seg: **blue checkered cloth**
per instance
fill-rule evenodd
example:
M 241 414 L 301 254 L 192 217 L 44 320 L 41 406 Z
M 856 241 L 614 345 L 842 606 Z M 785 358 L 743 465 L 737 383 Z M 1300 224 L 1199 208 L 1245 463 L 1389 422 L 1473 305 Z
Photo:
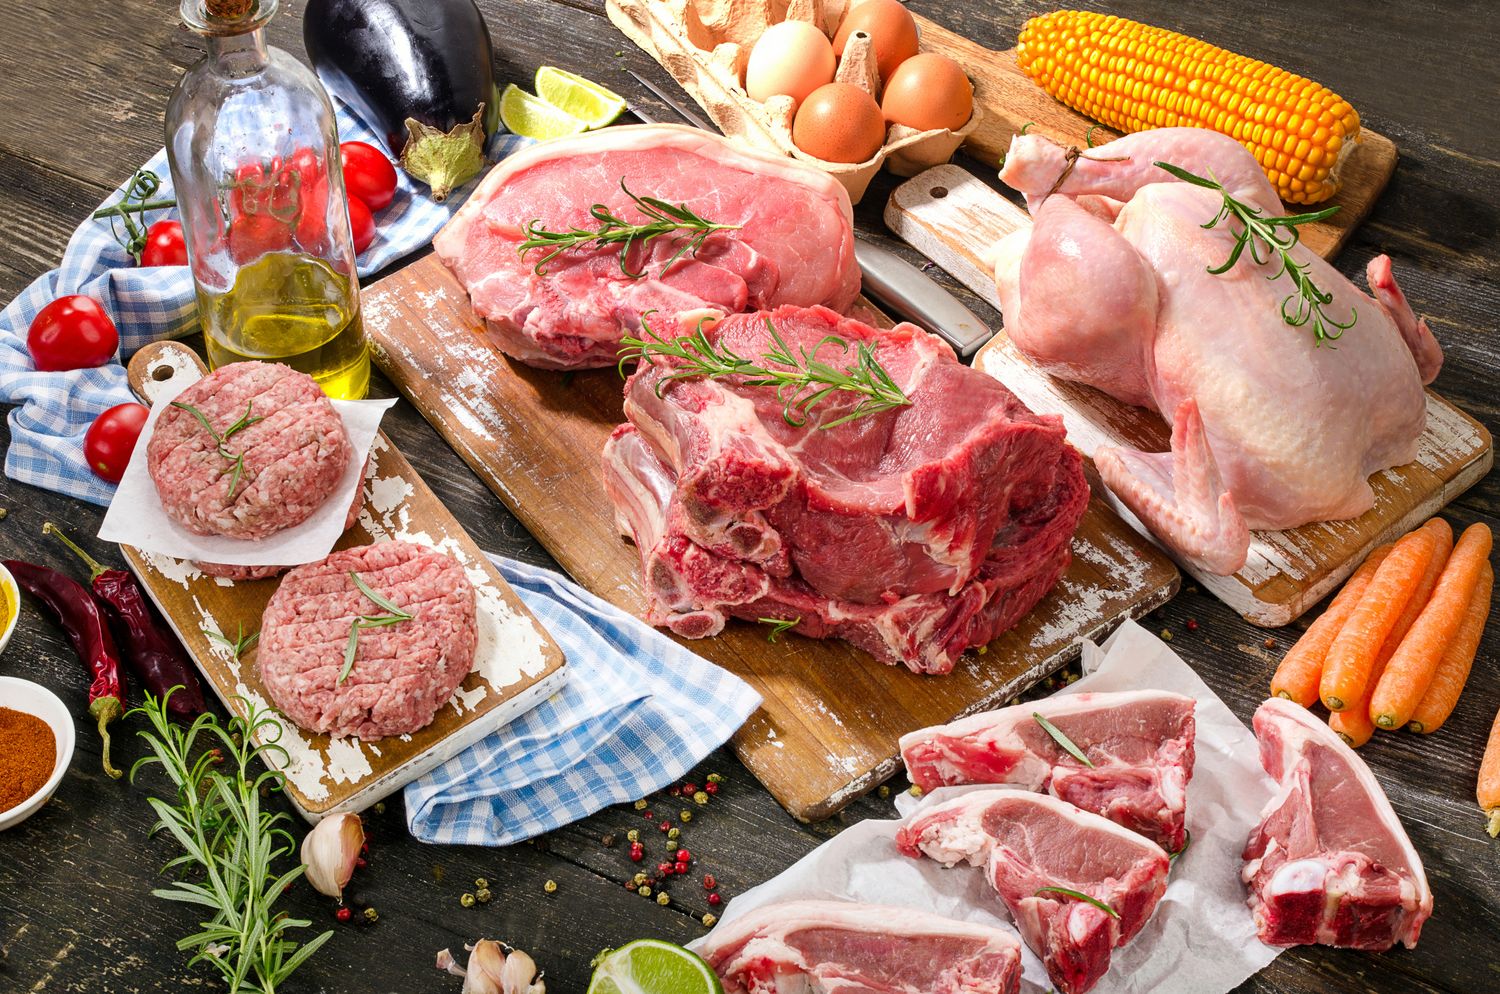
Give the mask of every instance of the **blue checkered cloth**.
M 519 842 L 586 817 L 608 805 L 631 801 L 663 788 L 684 775 L 739 728 L 760 703 L 760 696 L 747 684 L 557 574 L 508 559 L 491 556 L 503 575 L 560 646 L 568 661 L 569 683 L 548 700 L 404 789 L 408 828 L 417 839 L 430 843 L 504 845 Z
M 147 342 L 186 335 L 197 328 L 193 280 L 187 267 L 139 268 L 113 237 L 109 219 L 86 219 L 70 239 L 60 267 L 37 279 L 0 313 L 0 403 L 17 405 L 9 414 L 11 441 L 5 462 L 5 473 L 13 479 L 99 504 L 108 504 L 115 488 L 91 474 L 82 452 L 83 437 L 94 418 L 109 407 L 132 400 L 123 366 L 117 361 L 103 367 L 66 372 L 38 372 L 33 367 L 25 344 L 29 325 L 41 308 L 61 295 L 84 294 L 100 302 L 118 328 L 123 360 Z M 439 205 L 425 195 L 426 189 L 398 169 L 398 188 L 392 204 L 378 214 L 375 242 L 357 259 L 360 276 L 367 276 L 428 243 L 474 187 L 472 182 Z M 384 147 L 372 129 L 341 104 L 336 117 L 341 140 L 357 140 Z M 527 139 L 500 133 L 487 150 L 492 161 L 530 143 Z M 156 199 L 173 197 L 164 149 L 145 165 L 163 180 Z M 175 210 L 150 212 L 148 222 L 176 216 Z M 118 202 L 124 184 L 100 206 Z

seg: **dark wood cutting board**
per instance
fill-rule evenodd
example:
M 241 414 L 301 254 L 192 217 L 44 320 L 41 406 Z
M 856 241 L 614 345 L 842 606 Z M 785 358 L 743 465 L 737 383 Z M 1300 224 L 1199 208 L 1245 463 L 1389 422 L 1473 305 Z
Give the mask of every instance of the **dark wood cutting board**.
M 1077 655 L 1080 638 L 1098 637 L 1124 616 L 1140 616 L 1166 601 L 1180 585 L 1176 567 L 1097 499 L 1092 502 L 1074 543 L 1074 563 L 1061 583 L 1024 622 L 979 653 L 968 653 L 951 675 L 925 678 L 877 661 L 842 642 L 787 635 L 771 645 L 766 626 L 732 621 L 720 636 L 683 644 L 753 684 L 765 703 L 733 739 L 737 754 L 793 816 L 804 821 L 827 817 L 898 769 L 897 739 L 906 732 L 1002 703 Z M 600 475 L 600 450 L 609 433 L 623 420 L 621 379 L 614 369 L 567 374 L 534 369 L 508 359 L 489 345 L 462 289 L 435 256 L 429 256 L 364 290 L 363 319 L 380 367 L 569 573 L 592 592 L 638 616 L 643 612 L 637 551 L 618 535 Z

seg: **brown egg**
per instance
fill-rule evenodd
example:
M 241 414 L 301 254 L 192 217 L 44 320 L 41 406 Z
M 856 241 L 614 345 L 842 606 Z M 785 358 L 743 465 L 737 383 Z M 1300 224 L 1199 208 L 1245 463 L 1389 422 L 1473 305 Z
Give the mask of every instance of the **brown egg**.
M 858 87 L 848 83 L 832 82 L 813 91 L 801 105 L 794 119 L 793 139 L 798 148 L 810 155 L 828 161 L 846 163 L 861 163 L 872 157 L 884 143 L 886 126 L 879 107 L 870 95 Z
M 954 61 L 940 54 L 919 53 L 900 64 L 884 89 L 881 106 L 886 122 L 898 123 L 920 131 L 941 129 L 956 130 L 968 122 L 973 110 L 973 90 L 968 78 Z
M 774 95 L 788 95 L 798 104 L 818 87 L 834 80 L 835 59 L 829 39 L 817 28 L 807 22 L 787 21 L 769 27 L 756 42 L 748 59 L 745 81 L 747 91 L 752 99 L 763 102 Z
M 835 54 L 842 57 L 849 37 L 853 32 L 862 30 L 870 35 L 882 83 L 891 79 L 898 65 L 918 52 L 918 34 L 914 18 L 899 0 L 862 0 L 846 14 L 836 34 L 833 45 Z

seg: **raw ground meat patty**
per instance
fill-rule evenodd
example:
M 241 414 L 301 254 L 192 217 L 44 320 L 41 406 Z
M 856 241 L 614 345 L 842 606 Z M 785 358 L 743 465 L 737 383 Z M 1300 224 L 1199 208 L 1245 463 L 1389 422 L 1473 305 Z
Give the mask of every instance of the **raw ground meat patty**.
M 353 448 L 339 416 L 313 378 L 280 364 L 249 361 L 227 364 L 186 389 L 174 403 L 188 405 L 200 412 L 221 436 L 249 413 L 256 421 L 225 439 L 223 454 L 217 442 L 192 411 L 174 405 L 161 412 L 147 450 L 147 466 L 167 514 L 194 534 L 258 539 L 303 522 L 334 492 L 346 468 Z M 243 469 L 234 481 L 236 456 L 243 456 Z
M 260 674 L 273 703 L 297 725 L 313 731 L 371 739 L 417 731 L 429 724 L 472 668 L 477 644 L 475 592 L 461 565 L 448 555 L 406 542 L 385 542 L 336 552 L 319 562 L 294 568 L 282 580 L 263 615 L 258 657 Z M 354 619 L 390 613 L 357 589 L 350 572 L 413 618 L 409 621 L 359 631 L 354 665 L 342 685 L 338 682 Z

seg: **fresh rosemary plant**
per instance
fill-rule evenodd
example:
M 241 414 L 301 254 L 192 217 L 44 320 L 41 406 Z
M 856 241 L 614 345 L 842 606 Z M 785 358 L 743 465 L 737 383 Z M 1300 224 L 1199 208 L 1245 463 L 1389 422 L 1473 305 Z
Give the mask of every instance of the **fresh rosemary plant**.
M 246 413 L 221 434 L 216 430 L 206 416 L 195 406 L 173 400 L 170 406 L 187 411 L 199 422 L 215 441 L 219 455 L 231 463 L 232 473 L 228 496 L 229 500 L 233 498 L 244 469 L 244 453 L 232 453 L 227 450 L 226 444 L 233 435 L 258 422 L 264 420 L 264 416 L 252 416 L 253 408 L 253 401 L 247 402 Z
M 344 655 L 343 667 L 336 682 L 340 685 L 345 681 L 352 670 L 357 652 L 359 631 L 384 627 L 411 620 L 414 616 L 405 612 L 391 601 L 367 585 L 354 571 L 350 571 L 349 575 L 358 589 L 364 596 L 389 613 L 382 615 L 366 615 L 355 618 L 351 623 L 350 632 Z
M 1043 886 L 1033 893 L 1037 896 L 1045 894 L 1054 893 L 1090 904 L 1107 913 L 1111 917 L 1117 919 L 1121 916 L 1112 906 L 1088 894 L 1072 889 L 1056 886 Z
M 875 358 L 876 344 L 864 342 L 855 343 L 853 364 L 841 369 L 817 358 L 825 344 L 848 356 L 850 343 L 837 336 L 827 334 L 810 349 L 802 345 L 795 355 L 768 317 L 765 322 L 775 345 L 756 361 L 740 356 L 727 346 L 709 341 L 702 321 L 693 334 L 665 341 L 656 335 L 644 319 L 641 324 L 649 338 L 624 337 L 619 369 L 631 360 L 652 361 L 657 357 L 679 360 L 680 364 L 663 378 L 657 392 L 673 380 L 703 377 L 743 376 L 743 386 L 775 388 L 785 422 L 797 428 L 806 424 L 810 410 L 837 391 L 855 393 L 863 397 L 853 409 L 837 419 L 819 425 L 820 430 L 834 428 L 867 416 L 910 404 L 910 400 Z
M 194 953 L 189 964 L 208 963 L 222 975 L 231 994 L 271 994 L 334 934 L 330 930 L 302 943 L 291 934 L 312 924 L 275 908 L 287 887 L 305 872 L 299 861 L 282 873 L 275 864 L 296 850 L 288 813 L 265 811 L 262 797 L 282 790 L 284 776 L 270 767 L 257 774 L 250 769 L 253 762 L 284 751 L 275 741 L 281 729 L 265 711 L 242 699 L 247 715 L 222 725 L 213 714 L 204 714 L 185 729 L 169 719 L 166 708 L 169 693 L 159 699 L 147 692 L 144 705 L 129 713 L 142 715 L 151 726 L 138 733 L 153 752 L 131 768 L 132 784 L 143 766 L 157 764 L 176 790 L 173 799 L 147 798 L 158 819 L 152 833 L 167 832 L 184 852 L 163 867 L 180 875 L 167 886 L 152 891 L 155 897 L 200 908 L 199 930 L 178 940 L 178 949 Z
M 254 645 L 258 640 L 260 632 L 254 632 L 247 636 L 243 631 L 243 624 L 239 623 L 237 630 L 237 638 L 232 640 L 223 634 L 215 630 L 207 628 L 202 629 L 206 637 L 212 642 L 230 650 L 237 662 L 243 653 Z
M 1173 164 L 1158 161 L 1154 164 L 1182 181 L 1217 192 L 1224 198 L 1217 216 L 1201 226 L 1208 230 L 1231 218 L 1239 222 L 1240 230 L 1232 232 L 1237 242 L 1224 263 L 1206 270 L 1213 275 L 1223 274 L 1235 265 L 1247 248 L 1257 265 L 1267 265 L 1274 254 L 1279 264 L 1278 270 L 1266 278 L 1273 281 L 1285 275 L 1293 281 L 1294 291 L 1281 301 L 1281 315 L 1286 324 L 1300 329 L 1310 323 L 1317 345 L 1337 339 L 1357 322 L 1357 312 L 1352 307 L 1350 320 L 1344 324 L 1325 314 L 1324 307 L 1333 301 L 1333 295 L 1317 287 L 1310 276 L 1308 264 L 1294 260 L 1291 250 L 1300 242 L 1299 226 L 1327 219 L 1339 210 L 1338 205 L 1314 212 L 1283 216 L 1267 216 L 1259 209 L 1234 198 L 1213 177 L 1201 177 Z
M 780 635 L 796 627 L 802 621 L 801 616 L 790 619 L 782 619 L 767 617 L 758 618 L 758 622 L 771 626 L 767 636 L 767 641 L 771 643 L 778 643 Z
M 1088 768 L 1094 768 L 1094 765 L 1083 751 L 1064 733 L 1050 721 L 1038 712 L 1033 712 L 1033 718 L 1061 748 Z
M 619 245 L 619 263 L 623 272 L 632 279 L 642 278 L 645 272 L 630 269 L 629 252 L 637 245 L 647 245 L 659 237 L 673 235 L 682 244 L 662 268 L 663 274 L 684 255 L 697 253 L 708 236 L 716 231 L 735 230 L 741 226 L 714 222 L 703 218 L 682 204 L 674 205 L 653 197 L 636 195 L 628 189 L 622 178 L 620 187 L 648 221 L 634 224 L 614 214 L 608 206 L 597 202 L 590 208 L 590 215 L 599 225 L 592 229 L 574 228 L 559 232 L 547 230 L 540 219 L 531 220 L 525 228 L 526 238 L 517 249 L 521 257 L 533 250 L 546 250 L 533 269 L 538 276 L 545 274 L 545 266 L 563 252 L 586 245 Z

